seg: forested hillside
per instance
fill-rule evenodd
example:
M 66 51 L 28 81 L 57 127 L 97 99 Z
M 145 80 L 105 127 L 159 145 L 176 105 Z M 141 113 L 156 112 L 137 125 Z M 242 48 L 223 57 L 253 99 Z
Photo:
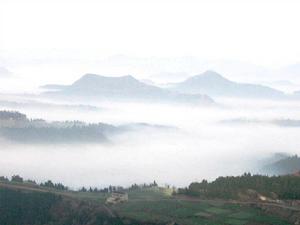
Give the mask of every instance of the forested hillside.
M 236 176 L 220 177 L 215 180 L 211 182 L 204 180 L 201 182 L 195 182 L 190 184 L 188 188 L 184 189 L 179 189 L 179 193 L 191 195 L 196 196 L 200 196 L 206 198 L 211 198 L 234 199 L 247 198 L 255 200 L 263 196 L 265 196 L 271 199 L 300 199 L 300 177 L 291 175 L 283 176 L 275 176 L 271 177 L 260 175 L 251 175 L 250 173 L 246 173 L 241 176 Z
M 292 156 L 289 156 L 272 163 L 266 165 L 262 168 L 262 172 L 269 175 L 280 175 L 293 174 L 299 171 L 300 171 L 300 157 L 299 157 L 296 155 Z

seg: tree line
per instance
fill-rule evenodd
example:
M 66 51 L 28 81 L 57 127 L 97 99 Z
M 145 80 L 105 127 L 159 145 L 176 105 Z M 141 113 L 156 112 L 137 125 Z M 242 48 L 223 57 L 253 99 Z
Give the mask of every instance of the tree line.
M 276 176 L 252 175 L 249 173 L 245 173 L 240 176 L 234 176 L 220 177 L 210 183 L 206 180 L 202 180 L 202 182 L 194 182 L 190 184 L 187 188 L 178 189 L 178 193 L 207 198 L 235 199 L 239 198 L 239 194 L 248 193 L 252 191 L 263 195 L 271 198 L 282 199 L 300 199 L 300 177 L 295 175 Z
M 58 190 L 67 191 L 72 189 L 67 186 L 62 184 L 63 183 L 55 183 L 50 180 L 43 182 L 39 183 L 34 180 L 28 179 L 27 180 L 23 179 L 20 175 L 14 175 L 9 179 L 10 178 L 4 176 L 0 176 L 0 182 L 13 183 L 20 183 L 33 185 L 42 187 L 46 188 L 50 188 Z M 107 187 L 102 188 L 92 187 L 84 187 L 84 186 L 78 189 L 77 191 L 82 192 L 97 192 L 102 193 L 121 192 L 139 190 L 146 189 L 144 188 L 157 187 L 158 185 L 155 180 L 153 183 L 146 184 L 146 183 L 140 185 L 136 184 L 131 185 L 131 186 L 126 188 L 121 186 L 116 186 L 110 185 Z
M 300 176 L 294 175 L 276 176 L 254 175 L 245 172 L 242 176 L 234 176 L 220 177 L 211 182 L 204 180 L 200 182 L 194 182 L 185 188 L 178 188 L 175 194 L 182 194 L 207 198 L 236 199 L 240 198 L 241 194 L 248 195 L 253 194 L 262 195 L 274 199 L 287 199 L 300 200 Z M 155 180 L 153 183 L 138 185 L 139 184 L 134 184 L 129 187 L 115 186 L 111 185 L 103 188 L 91 187 L 82 187 L 76 190 L 82 192 L 106 193 L 117 192 L 124 192 L 135 191 L 158 186 Z M 63 191 L 72 190 L 67 186 L 66 186 L 61 183 L 55 183 L 50 180 L 38 184 L 35 180 L 24 180 L 20 175 L 13 175 L 10 179 L 0 175 L 0 182 L 26 183 L 46 188 L 51 188 Z

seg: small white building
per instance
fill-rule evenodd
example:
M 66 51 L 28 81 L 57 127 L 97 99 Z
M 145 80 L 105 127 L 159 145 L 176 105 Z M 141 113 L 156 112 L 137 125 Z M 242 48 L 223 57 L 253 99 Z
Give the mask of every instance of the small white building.
M 107 204 L 115 204 L 124 202 L 128 201 L 128 194 L 124 192 L 112 192 L 110 197 L 107 198 L 106 201 Z

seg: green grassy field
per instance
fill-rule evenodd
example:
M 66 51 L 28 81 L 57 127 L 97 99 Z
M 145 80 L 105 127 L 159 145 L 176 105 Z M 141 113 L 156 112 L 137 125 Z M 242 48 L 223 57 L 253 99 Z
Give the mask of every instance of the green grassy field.
M 168 190 L 157 188 L 147 188 L 149 189 L 138 190 L 129 192 L 129 202 L 121 203 L 114 205 L 107 205 L 108 208 L 116 215 L 122 218 L 143 222 L 150 222 L 160 224 L 166 224 L 172 221 L 175 221 L 180 224 L 185 225 L 254 225 L 290 225 L 290 223 L 275 216 L 264 213 L 261 209 L 248 206 L 244 204 L 231 203 L 220 200 L 200 200 L 179 198 L 172 196 Z M 35 191 L 31 189 L 35 186 L 25 186 L 19 184 L 17 187 L 25 191 L 34 191 L 51 192 L 72 198 L 97 203 L 103 205 L 109 194 L 105 193 L 65 191 L 59 191 L 37 187 Z
M 191 225 L 201 224 L 212 225 L 239 225 L 254 224 L 277 225 L 288 225 L 288 222 L 277 217 L 265 214 L 262 210 L 248 206 L 241 206 L 238 204 L 231 204 L 219 202 L 207 201 L 193 201 L 178 199 L 156 190 L 150 191 L 139 191 L 130 193 L 128 202 L 112 206 L 112 209 L 121 217 L 135 219 L 144 222 L 157 222 L 161 223 L 166 222 L 175 221 L 180 224 Z

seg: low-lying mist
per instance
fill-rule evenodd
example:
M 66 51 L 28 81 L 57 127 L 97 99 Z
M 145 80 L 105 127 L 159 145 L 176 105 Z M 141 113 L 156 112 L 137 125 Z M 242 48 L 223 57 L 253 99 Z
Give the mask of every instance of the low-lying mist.
M 199 107 L 191 105 L 179 105 L 130 103 L 116 103 L 100 102 L 87 104 L 96 106 L 104 110 L 90 110 L 78 108 L 68 108 L 60 107 L 59 110 L 40 107 L 39 109 L 14 105 L 14 107 L 4 109 L 18 110 L 31 118 L 41 118 L 49 121 L 78 120 L 90 123 L 99 122 L 117 125 L 132 123 L 145 123 L 172 127 L 173 129 L 148 128 L 136 129 L 118 135 L 110 136 L 111 144 L 70 144 L 64 143 L 55 145 L 43 144 L 19 144 L 5 140 L 1 140 L 0 161 L 0 175 L 10 176 L 16 174 L 39 181 L 50 179 L 56 182 L 62 182 L 72 187 L 89 186 L 103 187 L 109 185 L 130 185 L 134 183 L 147 183 L 155 180 L 160 184 L 166 184 L 180 186 L 185 186 L 194 181 L 199 181 L 205 178 L 210 180 L 222 175 L 236 175 L 247 171 L 254 172 L 258 171 L 263 159 L 277 152 L 300 153 L 300 135 L 299 128 L 284 127 L 253 123 L 240 125 L 223 124 L 219 121 L 243 118 L 258 120 L 291 119 L 300 120 L 300 102 L 292 101 L 271 101 L 224 99 L 215 99 L 219 106 L 209 107 Z

